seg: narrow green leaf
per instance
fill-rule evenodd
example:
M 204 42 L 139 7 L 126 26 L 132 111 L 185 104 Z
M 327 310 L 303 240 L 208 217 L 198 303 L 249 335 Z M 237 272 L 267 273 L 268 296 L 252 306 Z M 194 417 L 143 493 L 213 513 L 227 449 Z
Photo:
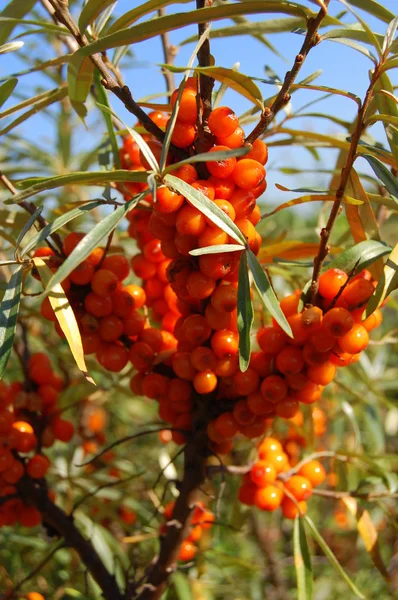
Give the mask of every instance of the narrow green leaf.
M 178 3 L 179 4 L 186 4 L 191 0 L 149 0 L 132 9 L 117 19 L 109 28 L 106 33 L 109 34 L 116 32 L 128 27 L 141 18 L 146 15 L 170 4 Z
M 355 267 L 355 274 L 366 268 L 375 261 L 391 252 L 391 247 L 384 243 L 377 240 L 366 240 L 354 245 L 340 254 L 333 260 L 326 265 L 326 269 L 338 268 L 350 274 Z
M 370 42 L 376 49 L 379 56 L 382 54 L 381 49 L 381 45 L 379 41 L 374 33 L 365 20 L 353 10 L 346 0 L 339 0 L 356 18 L 362 26 L 368 37 Z
M 104 184 L 112 182 L 146 182 L 147 176 L 147 172 L 143 171 L 130 171 L 121 169 L 113 171 L 100 171 L 94 172 L 88 171 L 69 173 L 70 174 L 51 177 L 33 178 L 19 182 L 19 185 L 27 186 L 25 190 L 5 201 L 5 204 L 16 204 L 43 191 L 74 184 L 83 185 L 92 185 L 101 186 Z
M 321 36 L 321 40 L 334 40 L 340 38 L 344 38 L 350 40 L 362 42 L 370 45 L 371 43 L 367 34 L 363 27 L 360 23 L 353 23 L 345 26 L 330 30 Z M 379 44 L 381 45 L 383 41 L 383 35 L 374 32 Z
M 270 282 L 265 272 L 256 257 L 250 249 L 248 252 L 248 264 L 253 276 L 255 286 L 264 305 L 280 326 L 290 337 L 293 337 L 291 328 L 285 316 L 280 307 L 279 302 L 273 290 Z
M 366 598 L 358 589 L 343 568 L 338 561 L 330 548 L 326 542 L 323 538 L 313 522 L 306 514 L 303 518 L 310 529 L 311 534 L 324 553 L 325 555 L 341 577 L 347 584 L 356 597 L 360 598 L 362 600 L 366 600 Z
M 18 249 L 20 244 L 25 236 L 42 212 L 44 207 L 43 206 L 39 206 L 29 218 L 22 229 L 19 233 L 16 243 L 16 249 Z
M 178 169 L 183 165 L 188 164 L 192 164 L 200 162 L 215 161 L 220 161 L 232 157 L 239 157 L 243 156 L 249 152 L 250 148 L 248 147 L 241 147 L 241 148 L 225 150 L 220 151 L 212 152 L 201 153 L 188 158 L 173 164 L 165 168 L 162 175 L 166 175 Z
M 190 583 L 189 582 L 188 576 L 180 571 L 175 571 L 172 576 L 172 585 L 173 585 L 176 597 L 176 600 L 192 600 L 193 597 Z
M 350 0 L 351 4 L 363 10 L 387 23 L 389 23 L 395 16 L 391 11 L 374 0 Z
M 18 265 L 7 285 L 0 307 L 0 380 L 6 368 L 13 344 L 19 309 L 22 284 L 22 273 L 23 275 L 22 265 Z
M 251 77 L 248 76 L 233 69 L 228 69 L 223 67 L 213 66 L 208 67 L 197 67 L 191 70 L 209 76 L 225 84 L 251 101 L 262 109 L 264 104 L 263 98 L 261 92 Z M 179 73 L 187 71 L 185 67 L 176 67 L 172 65 L 162 64 L 162 67 L 174 73 Z
M 335 38 L 329 37 L 331 38 L 325 38 L 329 41 L 342 44 L 350 47 L 356 50 L 362 54 L 368 57 L 376 66 L 377 62 L 377 59 L 372 52 L 371 52 L 364 46 L 355 41 L 349 39 L 343 38 L 337 37 L 339 38 Z
M 383 41 L 382 50 L 383 55 L 387 55 L 389 51 L 390 47 L 394 41 L 395 36 L 398 26 L 398 17 L 395 17 L 389 24 Z
M 15 51 L 19 49 L 24 46 L 24 42 L 20 41 L 14 41 L 1 45 L 0 48 L 0 55 Z
M 237 308 L 237 321 L 239 336 L 239 367 L 242 372 L 246 371 L 249 365 L 251 352 L 251 343 L 250 338 L 251 330 L 254 318 L 254 314 L 250 291 L 249 273 L 248 269 L 247 252 L 242 252 L 240 260 L 238 285 Z
M 56 285 L 61 283 L 71 272 L 77 266 L 88 257 L 92 250 L 98 246 L 117 226 L 121 221 L 137 204 L 140 200 L 144 198 L 147 192 L 145 191 L 135 197 L 124 205 L 119 207 L 95 226 L 79 243 L 72 252 L 53 275 L 47 283 L 46 289 L 39 297 L 47 296 Z
M 15 88 L 18 82 L 18 79 L 14 78 L 12 78 L 3 83 L 0 87 L 0 107 L 2 106 L 11 95 Z
M 37 0 L 11 0 L 0 14 L 4 18 L 8 18 L 15 19 L 15 23 L 5 22 L 0 22 L 0 45 L 6 42 L 14 28 L 32 8 Z
M 341 402 L 341 408 L 347 417 L 350 422 L 352 426 L 354 437 L 354 450 L 357 451 L 360 449 L 361 443 L 361 432 L 352 404 L 351 404 L 345 400 Z
M 35 72 L 45 70 L 50 67 L 57 66 L 64 64 L 68 62 L 72 55 L 71 53 L 66 55 L 60 56 L 52 59 L 48 61 L 43 62 L 31 68 L 12 74 L 12 77 L 18 77 Z M 0 83 L 4 81 L 8 81 L 8 77 L 3 79 L 0 79 Z M 1 95 L 0 93 L 0 107 L 1 105 Z
M 109 6 L 115 2 L 115 0 L 88 0 L 84 6 L 80 15 L 78 23 L 79 27 L 81 33 L 84 33 L 87 27 Z
M 385 265 L 383 273 L 379 280 L 373 296 L 370 299 L 366 311 L 366 315 L 368 316 L 378 308 L 391 292 L 398 288 L 398 243 L 389 256 Z
M 381 122 L 391 124 L 398 125 L 398 116 L 394 116 L 379 114 L 380 115 L 375 115 L 371 117 L 367 120 L 367 125 L 370 125 L 376 122 Z M 397 65 L 398 67 L 398 61 L 397 63 L 396 67 Z
M 376 175 L 380 180 L 386 188 L 389 193 L 396 198 L 398 198 L 398 181 L 381 161 L 375 157 L 371 155 L 367 154 L 361 154 L 362 158 L 366 159 L 369 163 Z
M 97 106 L 101 111 L 103 115 L 108 132 L 110 144 L 111 146 L 114 159 L 114 164 L 117 169 L 121 168 L 119 149 L 118 143 L 113 123 L 110 112 L 101 110 L 101 106 L 105 106 L 111 111 L 109 102 L 108 97 L 108 93 L 106 89 L 101 85 L 100 81 L 101 77 L 98 70 L 96 70 L 94 78 L 95 80 L 95 84 L 98 101 Z
M 42 241 L 46 240 L 53 233 L 72 220 L 81 216 L 103 204 L 99 201 L 93 201 L 70 211 L 57 218 L 51 223 L 49 223 L 33 237 L 29 241 L 23 249 L 21 253 L 21 258 L 22 258 Z
M 387 72 L 383 72 L 375 83 L 375 100 L 379 114 L 387 114 L 393 117 L 398 117 L 398 101 L 394 93 L 394 87 L 389 77 Z M 386 122 L 384 126 L 390 148 L 396 164 L 398 164 L 398 135 L 396 135 L 396 128 Z M 395 45 L 398 42 L 394 42 Z
M 29 98 L 7 109 L 0 114 L 0 119 L 4 118 L 29 106 L 35 105 L 41 101 L 52 97 L 60 91 L 60 88 L 56 88 L 51 90 L 43 92 L 35 96 Z
M 3 129 L 0 131 L 0 135 L 4 135 L 34 115 L 41 110 L 65 98 L 68 94 L 68 89 L 64 87 L 54 91 L 53 93 L 34 105 L 32 108 L 24 113 Z
M 193 256 L 199 256 L 207 254 L 217 254 L 227 252 L 231 252 L 242 251 L 243 248 L 241 244 L 222 244 L 218 245 L 214 245 L 196 249 L 190 251 L 189 254 Z
M 335 201 L 335 194 L 310 194 L 295 198 L 280 205 L 270 212 L 262 215 L 262 219 L 267 218 L 279 212 L 284 209 L 310 202 L 315 202 L 319 201 L 324 202 L 331 202 Z M 342 201 L 346 204 L 351 205 L 361 205 L 362 201 L 356 199 L 348 196 L 344 196 Z
M 201 192 L 175 176 L 170 175 L 166 175 L 163 181 L 171 187 L 176 190 L 186 198 L 188 202 L 196 208 L 212 221 L 212 223 L 224 231 L 237 242 L 242 244 L 242 246 L 246 246 L 247 242 L 243 234 L 235 224 L 214 202 L 210 200 Z
M 313 596 L 313 580 L 311 560 L 308 544 L 305 531 L 301 518 L 298 514 L 295 519 L 293 535 L 294 557 L 294 561 L 296 572 L 298 600 L 312 600 Z

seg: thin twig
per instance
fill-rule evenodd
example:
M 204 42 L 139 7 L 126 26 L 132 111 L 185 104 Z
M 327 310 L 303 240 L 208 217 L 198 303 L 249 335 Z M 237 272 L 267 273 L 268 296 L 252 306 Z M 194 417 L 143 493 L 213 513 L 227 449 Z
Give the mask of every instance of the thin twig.
M 386 490 L 379 492 L 368 492 L 370 493 L 351 491 L 338 491 L 317 489 L 313 489 L 312 493 L 315 495 L 326 497 L 334 499 L 339 499 L 348 497 L 357 498 L 369 501 L 375 501 L 379 499 L 386 498 L 398 498 L 398 493 L 392 493 Z
M 283 84 L 271 107 L 266 107 L 262 114 L 259 122 L 246 139 L 246 144 L 251 144 L 264 133 L 278 112 L 286 106 L 290 99 L 290 95 L 289 91 L 297 76 L 310 50 L 318 44 L 320 40 L 318 30 L 322 22 L 327 15 L 327 10 L 330 0 L 325 0 L 322 4 L 319 12 L 317 16 L 308 20 L 307 27 L 307 32 L 305 39 L 301 48 L 295 59 L 292 69 L 286 73 Z
M 351 137 L 351 142 L 346 161 L 341 171 L 340 182 L 335 195 L 335 199 L 326 225 L 322 230 L 320 236 L 320 241 L 318 253 L 314 260 L 314 266 L 311 285 L 311 290 L 312 304 L 316 304 L 318 293 L 318 286 L 319 278 L 323 263 L 329 252 L 329 240 L 335 223 L 341 208 L 346 188 L 356 156 L 357 148 L 362 134 L 366 126 L 365 121 L 365 114 L 373 98 L 375 85 L 381 73 L 382 63 L 376 65 L 362 105 L 359 107 L 355 129 Z

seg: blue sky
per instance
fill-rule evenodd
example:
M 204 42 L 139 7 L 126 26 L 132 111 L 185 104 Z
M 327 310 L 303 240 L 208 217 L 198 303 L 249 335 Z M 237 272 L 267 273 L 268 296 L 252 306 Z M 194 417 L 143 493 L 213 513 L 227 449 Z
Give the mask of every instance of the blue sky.
M 267 36 L 286 60 L 278 57 L 250 35 L 211 41 L 211 50 L 218 66 L 230 67 L 239 62 L 241 72 L 258 77 L 266 77 L 265 67 L 269 65 L 282 79 L 287 69 L 293 64 L 294 58 L 301 46 L 304 37 L 292 32 Z M 310 53 L 299 75 L 299 81 L 319 69 L 323 71 L 314 83 L 347 90 L 363 97 L 368 84 L 368 72 L 372 65 L 370 60 L 353 49 L 334 42 L 323 42 Z M 269 186 L 265 202 L 286 201 L 288 195 L 277 191 L 273 184 L 277 181 L 287 186 L 296 187 L 300 185 L 325 185 L 328 179 L 318 175 L 306 175 L 299 179 L 289 177 L 276 171 L 281 166 L 301 167 L 319 169 L 333 167 L 333 152 L 326 150 L 321 152 L 322 162 L 318 164 L 306 151 L 294 146 L 274 149 L 270 154 Z M 164 90 L 164 79 L 157 64 L 163 61 L 159 37 L 134 45 L 135 60 L 132 66 L 123 67 L 123 76 L 136 99 Z M 355 118 L 356 104 L 351 100 L 336 95 L 315 105 L 311 110 L 331 114 L 350 121 Z M 14 131 L 36 140 L 52 137 L 52 125 L 48 118 L 38 115 Z M 326 119 L 298 118 L 289 123 L 290 128 L 316 131 L 331 135 L 344 132 L 342 128 Z M 24 77 L 18 89 L 28 96 L 39 84 L 48 89 L 54 86 L 48 79 L 36 74 Z M 25 67 L 18 58 L 18 53 L 4 55 L 0 61 L 0 78 Z M 234 92 L 227 92 L 222 104 L 229 104 L 239 115 L 251 106 L 247 100 Z M 294 109 L 320 96 L 318 92 L 304 90 L 295 92 L 292 99 Z M 170 32 L 170 41 L 177 46 L 180 42 L 196 32 L 196 27 L 192 26 Z M 188 61 L 193 48 L 193 43 L 180 47 L 175 63 L 183 67 Z M 114 13 L 120 15 L 138 4 L 129 0 L 119 0 Z M 377 19 L 366 17 L 368 23 L 374 31 L 384 34 L 387 24 Z M 134 122 L 116 98 L 112 103 L 115 111 L 128 123 Z M 87 147 L 93 137 L 88 133 L 76 139 L 76 149 Z M 248 17 L 252 21 L 263 21 L 288 16 L 279 14 L 264 14 L 257 17 L 253 15 Z M 167 8 L 167 12 L 191 10 L 195 4 L 175 4 Z M 276 87 L 259 83 L 262 92 L 266 98 L 276 92 Z M 336 0 L 331 0 L 330 13 L 336 15 L 345 7 Z M 377 125 L 370 132 L 385 144 L 384 134 L 381 126 Z M 393 12 L 398 5 L 397 0 L 385 0 L 380 3 Z M 231 25 L 231 21 L 220 21 L 213 24 L 213 29 Z M 303 1 L 302 5 L 317 11 L 316 3 Z M 355 23 L 355 17 L 349 14 L 344 17 L 344 23 Z M 28 44 L 34 40 L 32 35 L 22 38 Z M 397 80 L 395 72 L 389 71 L 391 78 Z M 14 36 L 21 32 L 20 28 L 14 31 Z M 15 100 L 7 103 L 5 107 L 13 104 Z M 44 49 L 43 59 L 48 57 Z M 95 136 L 100 133 L 96 127 Z M 356 10 L 363 16 L 364 12 Z M 366 170 L 362 163 L 361 169 Z

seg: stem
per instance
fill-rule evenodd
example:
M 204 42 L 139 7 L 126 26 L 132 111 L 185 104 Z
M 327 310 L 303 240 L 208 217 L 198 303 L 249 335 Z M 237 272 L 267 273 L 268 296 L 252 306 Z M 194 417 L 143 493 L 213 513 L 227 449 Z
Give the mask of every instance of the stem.
M 376 65 L 362 105 L 358 108 L 358 112 L 355 130 L 352 135 L 349 151 L 344 165 L 341 171 L 340 182 L 335 195 L 335 199 L 326 225 L 322 230 L 320 236 L 320 243 L 318 253 L 314 260 L 314 266 L 311 285 L 312 304 L 316 304 L 318 293 L 318 288 L 319 278 L 323 263 L 328 254 L 330 249 L 329 242 L 333 227 L 340 211 L 346 188 L 355 159 L 358 145 L 362 134 L 365 128 L 365 115 L 373 96 L 373 91 L 376 83 L 381 73 L 382 63 Z
M 65 545 L 71 547 L 77 552 L 93 578 L 102 590 L 103 596 L 106 600 L 124 600 L 113 575 L 108 572 L 95 550 L 90 541 L 85 539 L 77 528 L 72 518 L 70 517 L 49 499 L 46 488 L 39 485 L 29 478 L 23 478 L 17 485 L 18 490 L 23 498 L 25 498 L 39 510 L 43 517 L 43 522 L 51 526 L 65 541 Z
M 264 133 L 278 112 L 286 106 L 291 97 L 289 91 L 291 86 L 294 82 L 310 50 L 318 44 L 320 40 L 318 30 L 322 22 L 327 15 L 327 11 L 330 0 L 325 0 L 322 4 L 319 12 L 317 16 L 308 20 L 307 27 L 307 33 L 301 49 L 296 57 L 292 69 L 286 73 L 284 81 L 279 92 L 270 108 L 266 107 L 262 114 L 259 122 L 246 139 L 246 144 L 251 144 Z
M 168 31 L 161 34 L 161 38 L 164 60 L 165 64 L 173 64 L 176 54 L 176 47 L 170 43 Z M 175 79 L 174 74 L 166 69 L 162 69 L 166 84 L 166 88 L 169 93 L 172 93 L 175 89 Z M 165 15 L 165 9 L 161 7 L 158 11 L 158 16 L 160 17 Z
M 202 126 L 203 130 L 207 128 L 207 122 L 212 109 L 212 92 L 214 85 L 214 79 L 204 74 L 200 74 L 199 81 L 199 87 L 200 97 L 203 103 Z M 210 42 L 208 36 L 204 41 L 199 50 L 197 55 L 198 61 L 200 67 L 207 67 L 211 66 Z M 209 29 L 210 25 L 209 23 L 198 23 L 198 36 L 199 38 Z M 212 5 L 212 0 L 196 0 L 196 5 L 197 9 L 208 7 Z

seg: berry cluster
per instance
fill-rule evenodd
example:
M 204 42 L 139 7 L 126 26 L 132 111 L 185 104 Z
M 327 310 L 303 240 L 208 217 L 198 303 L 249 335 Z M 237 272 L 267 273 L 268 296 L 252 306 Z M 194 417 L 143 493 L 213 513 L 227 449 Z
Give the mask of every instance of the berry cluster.
M 196 556 L 197 550 L 196 544 L 200 541 L 204 532 L 212 528 L 215 518 L 213 513 L 205 507 L 204 502 L 197 502 L 194 509 L 191 522 L 191 529 L 189 534 L 186 539 L 182 541 L 179 551 L 178 558 L 179 561 L 186 562 L 191 560 Z M 164 507 L 164 515 L 166 522 L 161 527 L 160 532 L 162 536 L 167 532 L 167 521 L 171 521 L 175 505 L 175 502 L 171 502 Z
M 239 491 L 239 499 L 242 503 L 250 506 L 254 505 L 263 511 L 273 511 L 280 507 L 285 518 L 294 519 L 298 513 L 305 514 L 307 507 L 306 500 L 311 497 L 313 488 L 325 480 L 326 474 L 322 465 L 316 459 L 302 464 L 297 473 L 291 473 L 292 467 L 288 456 L 283 450 L 281 443 L 276 438 L 266 437 L 258 447 L 258 459 L 252 466 L 250 472 L 245 475 Z
M 61 417 L 56 407 L 57 398 L 63 387 L 63 379 L 54 373 L 47 355 L 40 353 L 31 355 L 28 364 L 28 380 L 25 386 L 18 381 L 8 385 L 0 381 L 0 497 L 4 498 L 10 496 L 11 498 L 0 504 L 0 526 L 13 524 L 17 522 L 27 527 L 37 525 L 41 520 L 41 515 L 36 508 L 23 502 L 18 496 L 17 484 L 24 476 L 39 480 L 45 476 L 50 465 L 49 459 L 42 454 L 42 447 L 51 447 L 56 439 L 67 443 L 72 437 L 74 432 L 73 424 Z

